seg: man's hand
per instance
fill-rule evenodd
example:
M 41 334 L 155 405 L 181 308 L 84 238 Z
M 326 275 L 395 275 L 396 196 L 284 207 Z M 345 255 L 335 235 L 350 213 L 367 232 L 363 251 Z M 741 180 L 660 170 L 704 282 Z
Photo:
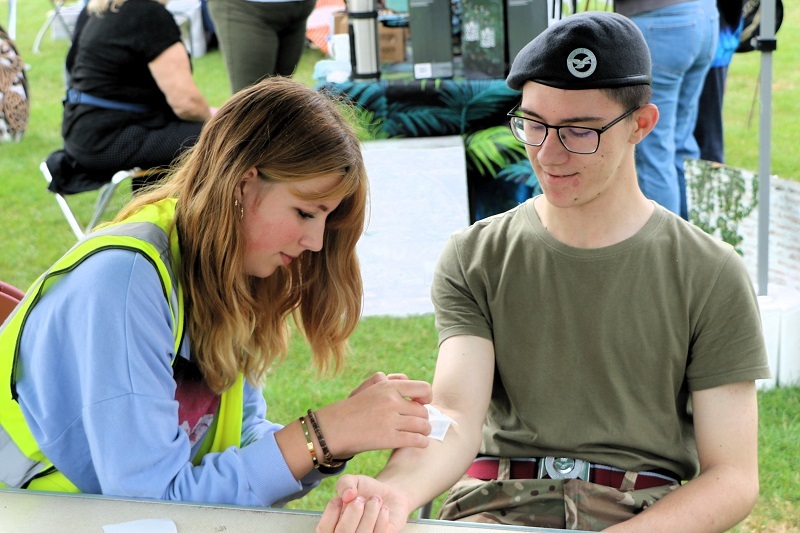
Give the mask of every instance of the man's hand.
M 333 498 L 326 507 L 316 529 L 317 533 L 366 533 L 370 532 L 381 533 L 398 533 L 406 523 L 408 515 L 414 509 L 409 509 L 409 503 L 389 486 L 371 477 L 359 475 L 344 475 L 338 481 L 336 487 L 338 496 Z

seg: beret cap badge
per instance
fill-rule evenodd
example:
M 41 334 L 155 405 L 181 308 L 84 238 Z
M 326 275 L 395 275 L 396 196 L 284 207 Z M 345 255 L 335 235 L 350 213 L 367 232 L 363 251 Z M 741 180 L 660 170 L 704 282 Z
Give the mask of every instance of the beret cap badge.
M 597 59 L 595 55 L 592 51 L 585 48 L 577 48 L 570 53 L 567 59 L 567 68 L 572 75 L 578 78 L 584 78 L 590 76 L 594 72 L 597 67 Z

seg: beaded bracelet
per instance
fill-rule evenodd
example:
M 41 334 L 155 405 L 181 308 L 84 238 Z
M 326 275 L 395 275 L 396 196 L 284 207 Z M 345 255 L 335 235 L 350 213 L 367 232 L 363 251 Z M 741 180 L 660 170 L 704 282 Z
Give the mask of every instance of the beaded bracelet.
M 320 465 L 316 454 L 314 445 L 311 439 L 305 417 L 300 417 L 299 419 L 301 426 L 303 432 L 307 443 L 307 447 L 309 451 L 313 464 L 314 468 L 319 468 Z
M 324 466 L 330 468 L 336 468 L 353 458 L 351 457 L 344 459 L 337 459 L 333 457 L 328 448 L 319 425 L 316 419 L 314 412 L 310 409 L 307 412 L 308 418 L 315 432 L 325 459 L 325 463 L 320 463 Z
M 310 409 L 308 409 L 307 414 L 309 420 L 313 428 L 323 453 L 325 460 L 325 466 L 339 466 L 341 462 L 334 459 L 327 446 L 319 425 L 318 424 L 314 412 Z M 334 464 L 338 462 L 338 465 Z

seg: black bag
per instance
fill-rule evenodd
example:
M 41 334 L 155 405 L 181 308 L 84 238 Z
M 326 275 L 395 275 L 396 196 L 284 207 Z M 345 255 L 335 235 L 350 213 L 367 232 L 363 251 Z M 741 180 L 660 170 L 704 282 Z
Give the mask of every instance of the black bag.
M 743 53 L 755 50 L 753 40 L 759 36 L 760 32 L 761 11 L 760 13 L 761 0 L 747 0 L 744 5 L 742 12 L 742 16 L 744 20 L 744 26 L 740 38 L 739 46 L 736 51 L 738 53 Z M 782 24 L 783 16 L 783 5 L 782 0 L 775 0 L 775 31 L 776 35 Z
M 16 48 L 14 42 L 0 25 L 0 142 L 18 142 L 22 137 L 27 127 L 29 117 L 28 84 L 25 75 L 25 65 Z
M 109 182 L 111 178 L 111 173 L 103 174 L 90 172 L 81 167 L 73 157 L 62 149 L 52 152 L 45 161 L 52 179 L 48 187 L 49 191 L 64 194 L 72 194 L 94 190 Z

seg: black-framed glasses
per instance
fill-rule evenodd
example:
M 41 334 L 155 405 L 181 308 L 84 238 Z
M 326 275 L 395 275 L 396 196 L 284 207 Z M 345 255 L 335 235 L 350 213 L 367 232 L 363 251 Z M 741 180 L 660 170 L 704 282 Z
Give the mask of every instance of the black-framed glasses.
M 538 147 L 542 145 L 546 139 L 549 130 L 554 128 L 561 143 L 567 151 L 577 154 L 593 154 L 598 150 L 601 134 L 639 109 L 640 105 L 634 107 L 601 128 L 593 128 L 574 126 L 553 126 L 533 119 L 518 115 L 520 104 L 518 104 L 506 115 L 509 116 L 511 130 L 516 139 L 525 144 Z

